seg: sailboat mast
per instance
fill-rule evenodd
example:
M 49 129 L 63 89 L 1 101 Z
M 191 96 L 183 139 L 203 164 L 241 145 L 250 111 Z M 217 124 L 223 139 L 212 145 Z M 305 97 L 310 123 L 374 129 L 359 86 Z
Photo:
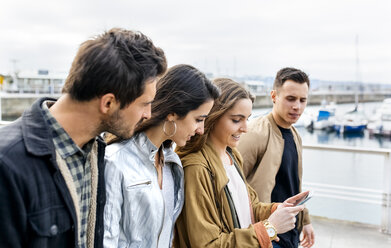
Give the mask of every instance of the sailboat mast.
M 359 51 L 359 37 L 357 33 L 356 36 L 355 42 L 356 58 L 356 79 L 355 96 L 355 108 L 357 111 L 358 107 L 358 96 L 360 88 L 361 83 L 360 72 Z

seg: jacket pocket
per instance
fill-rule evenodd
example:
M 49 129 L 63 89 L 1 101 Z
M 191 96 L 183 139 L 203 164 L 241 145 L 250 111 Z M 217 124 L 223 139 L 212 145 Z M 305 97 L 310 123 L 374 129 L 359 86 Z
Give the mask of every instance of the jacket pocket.
M 40 236 L 48 237 L 52 237 L 71 229 L 72 224 L 71 223 L 71 219 L 69 214 L 65 207 L 61 206 L 62 207 L 53 207 L 37 212 L 29 214 L 29 221 L 33 230 Z
M 141 180 L 133 182 L 128 183 L 126 187 L 126 190 L 131 190 L 139 188 L 148 187 L 150 187 L 152 183 L 152 181 L 148 179 L 143 179 L 145 180 Z

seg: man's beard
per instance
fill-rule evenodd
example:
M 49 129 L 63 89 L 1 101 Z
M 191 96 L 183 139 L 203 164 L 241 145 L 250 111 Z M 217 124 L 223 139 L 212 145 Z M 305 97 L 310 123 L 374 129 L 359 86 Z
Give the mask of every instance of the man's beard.
M 101 121 L 101 132 L 108 132 L 116 136 L 120 139 L 122 139 L 122 140 L 131 138 L 133 136 L 134 132 L 141 123 L 143 122 L 144 118 L 142 118 L 137 122 L 135 126 L 130 128 L 123 123 L 119 110 L 118 110 L 112 114 L 108 119 L 104 120 Z
M 122 119 L 118 109 L 116 112 L 115 112 L 110 116 L 106 119 L 102 120 L 100 125 L 102 132 L 108 132 L 116 136 L 121 139 L 127 139 L 131 137 L 133 133 L 133 130 L 126 127 L 124 123 L 122 123 Z

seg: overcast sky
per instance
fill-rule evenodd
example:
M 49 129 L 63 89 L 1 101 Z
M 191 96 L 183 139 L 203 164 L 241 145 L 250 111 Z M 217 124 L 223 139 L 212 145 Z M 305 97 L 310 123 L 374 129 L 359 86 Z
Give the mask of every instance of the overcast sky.
M 371 82 L 391 83 L 391 1 L 385 0 L 240 0 L 199 0 L 195 1 L 177 0 L 113 0 L 109 1 L 97 0 L 92 1 L 76 0 L 0 0 L 0 72 L 11 72 L 15 66 L 18 70 L 48 69 L 54 71 L 68 71 L 80 43 L 93 36 L 113 27 L 120 27 L 140 31 L 150 37 L 156 45 L 164 49 L 170 66 L 180 63 L 192 64 L 203 71 L 236 76 L 249 75 L 274 76 L 278 69 L 288 66 L 297 67 L 309 73 L 311 78 L 327 80 L 350 81 L 356 80 L 356 36 L 358 36 L 359 72 L 362 81 Z

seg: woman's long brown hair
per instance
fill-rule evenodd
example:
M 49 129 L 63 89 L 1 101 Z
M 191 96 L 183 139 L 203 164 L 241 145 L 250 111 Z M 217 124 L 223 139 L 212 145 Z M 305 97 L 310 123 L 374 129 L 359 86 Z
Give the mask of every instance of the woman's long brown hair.
M 191 140 L 187 142 L 185 146 L 181 147 L 177 147 L 176 151 L 180 157 L 182 157 L 188 154 L 199 151 L 205 144 L 208 138 L 209 134 L 213 131 L 214 127 L 217 122 L 227 111 L 233 107 L 238 100 L 245 99 L 249 99 L 254 103 L 255 98 L 252 94 L 241 85 L 231 79 L 227 78 L 218 78 L 212 81 L 220 90 L 221 94 L 214 102 L 214 104 L 208 116 L 205 121 L 204 130 L 204 135 L 196 135 L 191 138 Z

